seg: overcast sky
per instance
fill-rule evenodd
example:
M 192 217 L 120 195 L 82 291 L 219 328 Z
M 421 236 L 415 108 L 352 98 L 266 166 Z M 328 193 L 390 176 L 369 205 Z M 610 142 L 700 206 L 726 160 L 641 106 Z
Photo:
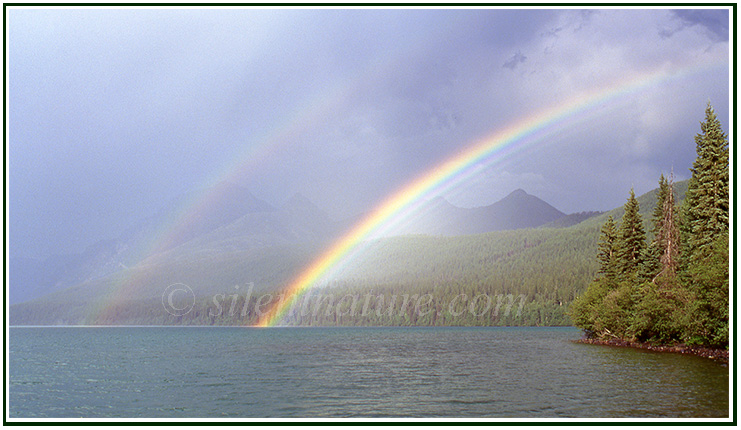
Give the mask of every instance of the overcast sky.
M 77 9 L 8 9 L 8 139 L 10 256 L 44 257 L 56 253 L 78 252 L 98 239 L 115 237 L 172 198 L 227 177 L 276 207 L 299 191 L 337 219 L 366 211 L 404 184 L 476 141 L 513 122 L 576 95 L 655 70 L 707 64 L 701 72 L 658 83 L 620 99 L 521 154 L 492 164 L 444 196 L 454 204 L 467 207 L 488 205 L 520 187 L 566 212 L 609 209 L 623 204 L 631 186 L 640 194 L 655 187 L 660 174 L 673 170 L 677 180 L 686 179 L 695 154 L 694 137 L 710 100 L 727 132 L 729 121 L 729 19 L 727 10 L 413 10 Z

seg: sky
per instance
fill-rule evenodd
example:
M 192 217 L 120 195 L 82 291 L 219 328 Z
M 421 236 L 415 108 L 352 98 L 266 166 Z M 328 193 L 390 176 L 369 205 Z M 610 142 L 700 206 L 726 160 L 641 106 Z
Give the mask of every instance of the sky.
M 253 9 L 11 8 L 7 11 L 7 96 L 6 187 L 10 256 L 39 258 L 80 251 L 98 240 L 115 238 L 177 196 L 227 180 L 247 188 L 256 196 L 277 207 L 299 191 L 337 220 L 368 211 L 393 192 L 478 141 L 520 119 L 581 94 L 657 70 L 696 70 L 646 87 L 572 119 L 568 125 L 506 159 L 495 159 L 442 196 L 457 206 L 487 206 L 520 187 L 567 213 L 611 209 L 624 203 L 632 186 L 638 195 L 656 187 L 660 174 L 674 173 L 676 180 L 687 179 L 695 153 L 694 139 L 709 101 L 729 132 L 729 15 L 726 9 L 375 9 Z

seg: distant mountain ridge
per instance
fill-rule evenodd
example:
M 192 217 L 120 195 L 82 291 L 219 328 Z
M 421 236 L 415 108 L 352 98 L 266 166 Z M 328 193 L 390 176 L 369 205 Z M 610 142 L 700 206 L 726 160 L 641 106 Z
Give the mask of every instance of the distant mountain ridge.
M 297 193 L 293 196 L 280 208 L 268 211 L 248 213 L 227 224 L 223 225 L 177 247 L 172 249 L 170 253 L 191 253 L 207 250 L 219 252 L 231 252 L 315 242 L 322 243 L 337 234 L 337 229 L 328 215 L 317 207 L 303 195 Z
M 178 246 L 214 229 L 227 224 L 248 213 L 275 211 L 271 205 L 257 198 L 244 188 L 230 183 L 221 183 L 210 189 L 189 192 L 170 201 L 153 215 L 140 221 L 137 225 L 128 229 L 118 238 L 98 241 L 78 254 L 53 256 L 44 260 L 11 258 L 9 273 L 10 278 L 9 299 L 11 304 L 27 301 L 64 288 L 104 277 L 135 265 L 151 254 L 163 252 Z M 198 212 L 187 218 L 183 214 L 195 208 Z M 200 201 L 204 195 L 209 197 L 204 201 Z
M 10 259 L 10 304 L 25 302 L 65 288 L 105 278 L 143 264 L 150 266 L 203 259 L 264 249 L 291 248 L 299 245 L 320 248 L 343 233 L 362 217 L 337 222 L 303 195 L 296 193 L 283 205 L 277 208 L 257 198 L 247 188 L 223 182 L 212 189 L 185 194 L 170 202 L 154 215 L 144 220 L 117 239 L 99 242 L 78 255 L 55 257 L 46 261 Z M 562 226 L 572 225 L 574 220 L 541 199 L 518 189 L 491 205 L 475 208 L 459 208 L 442 198 L 433 199 L 422 212 L 394 234 L 423 234 L 439 236 L 471 235 L 496 231 L 538 227 L 563 220 Z
M 232 306 L 231 297 L 245 294 L 246 284 L 255 286 L 253 298 L 266 293 L 273 295 L 287 285 L 326 248 L 326 242 L 287 243 L 304 235 L 302 228 L 291 221 L 297 214 L 306 214 L 304 228 L 313 225 L 325 217 L 311 202 L 299 195 L 280 208 L 261 214 L 248 214 L 207 234 L 158 254 L 158 258 L 105 277 L 81 283 L 28 302 L 12 305 L 10 309 L 11 325 L 48 324 L 134 324 L 152 325 L 195 324 L 201 325 L 250 323 L 236 314 L 212 315 L 217 297 L 223 299 L 220 304 Z M 523 294 L 528 297 L 522 320 L 500 322 L 517 325 L 568 324 L 564 311 L 577 295 L 581 294 L 595 274 L 597 267 L 594 257 L 601 225 L 609 214 L 619 220 L 621 207 L 600 215 L 578 214 L 565 217 L 569 222 L 587 216 L 584 221 L 566 228 L 541 227 L 458 236 L 428 235 L 406 235 L 368 240 L 367 251 L 354 257 L 351 264 L 341 268 L 322 284 L 326 288 L 339 288 L 338 293 L 353 292 L 360 294 L 426 294 L 435 292 L 435 296 L 465 293 L 471 298 L 481 294 Z M 198 307 L 182 318 L 169 314 L 163 307 L 162 297 L 165 287 L 174 283 L 183 283 L 192 287 Z M 251 222 L 260 221 L 280 234 L 270 234 L 273 245 L 265 244 L 251 248 L 243 245 L 225 246 L 220 240 L 233 238 L 244 242 L 255 238 L 255 232 L 266 232 Z M 648 222 L 656 200 L 655 189 L 639 197 L 644 222 Z M 357 320 L 350 323 L 403 325 L 411 322 L 403 320 Z M 101 314 L 99 304 L 109 304 L 108 297 L 119 298 Z M 679 201 L 683 195 L 683 184 L 678 183 L 675 189 Z M 515 203 L 527 193 L 517 192 L 513 196 Z M 253 229 L 241 230 L 237 227 L 244 222 Z M 475 321 L 458 321 L 465 325 L 480 323 Z M 276 244 L 278 236 L 287 239 L 281 244 Z M 457 209 L 443 200 L 438 200 L 449 208 Z M 287 230 L 284 221 L 293 227 Z
M 432 200 L 419 216 L 408 223 L 402 232 L 414 234 L 427 234 L 449 236 L 480 234 L 494 231 L 511 230 L 526 228 L 533 228 L 562 219 L 567 215 L 541 199 L 528 193 L 521 189 L 516 189 L 504 198 L 488 206 L 469 208 L 461 208 L 453 205 L 441 197 Z
M 566 228 L 571 226 L 576 225 L 590 218 L 595 217 L 604 213 L 600 211 L 585 211 L 566 215 L 565 216 L 550 222 L 540 225 L 539 228 Z

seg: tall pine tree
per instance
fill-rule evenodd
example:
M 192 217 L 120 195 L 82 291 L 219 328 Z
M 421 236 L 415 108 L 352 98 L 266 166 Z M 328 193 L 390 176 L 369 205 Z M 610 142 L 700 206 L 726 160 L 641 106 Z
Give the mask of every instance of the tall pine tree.
M 688 314 L 689 325 L 687 332 L 692 343 L 723 346 L 728 344 L 729 334 L 729 158 L 728 140 L 712 107 L 709 103 L 705 113 L 705 121 L 701 123 L 701 132 L 695 137 L 697 157 L 694 163 L 683 210 L 682 229 L 682 266 L 679 273 L 684 277 L 684 283 L 694 296 Z
M 617 238 L 617 231 L 612 216 L 608 216 L 608 218 L 601 230 L 601 234 L 598 245 L 598 256 L 597 256 L 600 266 L 598 273 L 613 282 L 616 279 L 617 273 L 615 249 Z
M 689 182 L 684 209 L 683 231 L 690 259 L 696 259 L 708 252 L 710 247 L 718 236 L 728 232 L 729 226 L 729 155 L 727 135 L 723 131 L 720 123 L 711 105 L 707 104 L 705 121 L 700 124 L 701 132 L 695 137 L 697 157 L 691 170 L 692 176 Z
M 635 196 L 634 190 L 631 188 L 629 197 L 624 207 L 625 212 L 622 218 L 618 233 L 618 239 L 616 245 L 616 251 L 618 278 L 624 281 L 631 281 L 635 280 L 642 261 L 642 252 L 645 246 L 646 235 L 643 229 L 642 221 L 639 211 L 639 204 Z
M 667 181 L 662 173 L 659 180 L 659 187 L 656 193 L 657 201 L 656 205 L 652 214 L 652 222 L 650 232 L 652 239 L 643 250 L 642 260 L 642 264 L 639 269 L 639 282 L 652 282 L 662 269 L 660 261 L 663 249 L 659 240 L 660 233 L 664 218 L 664 207 L 669 191 L 669 186 Z

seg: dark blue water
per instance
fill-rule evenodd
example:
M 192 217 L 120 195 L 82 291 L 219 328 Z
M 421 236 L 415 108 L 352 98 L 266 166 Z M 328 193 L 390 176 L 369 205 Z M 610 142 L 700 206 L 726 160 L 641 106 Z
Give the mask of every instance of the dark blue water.
M 577 329 L 553 328 L 302 328 L 114 327 L 106 328 L 11 328 L 9 336 L 9 417 L 459 417 L 728 417 L 729 375 L 727 366 L 698 357 L 572 343 L 580 334 Z

